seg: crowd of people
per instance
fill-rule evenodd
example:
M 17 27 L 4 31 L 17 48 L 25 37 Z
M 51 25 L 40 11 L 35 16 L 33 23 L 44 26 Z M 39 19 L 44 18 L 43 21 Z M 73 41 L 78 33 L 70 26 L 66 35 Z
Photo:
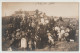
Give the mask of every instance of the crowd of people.
M 75 41 L 76 29 L 70 27 L 69 25 L 67 26 L 58 25 L 58 23 L 56 26 L 56 22 L 58 22 L 53 19 L 55 18 L 50 18 L 46 17 L 48 18 L 43 17 L 45 16 L 41 17 L 38 15 L 35 16 L 37 17 L 31 16 L 17 16 L 15 17 L 11 16 L 9 22 L 8 27 L 6 31 L 6 36 L 5 40 L 10 40 L 10 46 L 8 50 L 20 50 L 18 49 L 27 50 L 32 50 L 39 49 L 43 48 L 47 46 L 52 47 L 53 47 L 57 44 L 54 42 L 59 41 L 65 41 L 69 42 L 71 39 Z M 61 19 L 61 20 L 64 24 L 64 20 L 63 22 L 61 18 L 57 20 L 59 20 Z M 74 24 L 73 26 L 75 27 Z

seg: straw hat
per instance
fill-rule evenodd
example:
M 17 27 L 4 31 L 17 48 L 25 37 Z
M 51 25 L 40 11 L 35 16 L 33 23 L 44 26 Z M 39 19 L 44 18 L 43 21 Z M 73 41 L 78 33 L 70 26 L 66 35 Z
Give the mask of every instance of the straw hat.
M 21 30 L 19 29 L 16 30 L 17 32 Z

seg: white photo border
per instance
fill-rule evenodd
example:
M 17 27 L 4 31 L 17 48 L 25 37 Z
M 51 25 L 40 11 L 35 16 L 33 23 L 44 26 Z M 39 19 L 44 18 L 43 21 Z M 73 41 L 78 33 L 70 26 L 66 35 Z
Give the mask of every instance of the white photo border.
M 2 2 L 79 2 L 79 0 L 0 0 L 0 53 L 25 53 L 23 52 L 32 53 L 68 53 L 66 52 L 72 53 L 76 53 L 80 52 L 80 51 L 63 51 L 65 52 L 61 51 L 11 51 L 13 52 L 6 51 L 2 51 Z M 79 11 L 79 21 L 80 19 L 80 9 Z M 79 28 L 79 33 L 80 35 L 80 26 Z M 80 8 L 80 2 L 79 4 L 79 10 Z M 79 27 L 80 25 L 80 20 L 79 22 Z M 80 40 L 80 36 L 79 35 L 79 40 Z M 79 42 L 80 45 L 80 41 Z M 80 48 L 80 46 L 78 47 Z M 79 50 L 80 50 L 80 49 L 79 49 Z

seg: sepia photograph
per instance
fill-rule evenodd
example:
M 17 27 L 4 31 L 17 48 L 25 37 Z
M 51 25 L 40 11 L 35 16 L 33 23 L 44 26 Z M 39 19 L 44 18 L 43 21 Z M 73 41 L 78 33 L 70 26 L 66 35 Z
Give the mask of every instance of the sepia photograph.
M 79 51 L 79 3 L 77 2 L 2 2 L 2 37 L 1 35 L 2 39 L 2 51 Z

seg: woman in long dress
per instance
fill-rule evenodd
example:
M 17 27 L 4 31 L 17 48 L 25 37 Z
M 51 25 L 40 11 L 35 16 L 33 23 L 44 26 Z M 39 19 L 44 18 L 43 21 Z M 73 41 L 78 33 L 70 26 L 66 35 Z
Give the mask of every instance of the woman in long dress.
M 30 51 L 31 49 L 32 51 L 32 40 L 30 39 L 28 43 L 29 47 L 28 45 Z
M 26 47 L 27 49 L 27 42 L 24 31 L 22 31 L 22 35 L 21 42 L 21 48 L 25 49 Z
M 26 38 L 22 38 L 21 41 L 21 48 L 25 48 L 24 49 L 27 47 L 27 43 Z
M 48 41 L 50 45 L 51 46 L 55 44 L 54 41 L 55 40 L 51 37 L 51 33 L 47 33 L 48 37 Z
M 66 28 L 65 32 L 64 36 L 65 34 L 65 38 L 68 43 L 70 41 L 70 37 L 68 36 L 70 36 L 69 32 L 70 34 L 70 29 L 68 28 Z

